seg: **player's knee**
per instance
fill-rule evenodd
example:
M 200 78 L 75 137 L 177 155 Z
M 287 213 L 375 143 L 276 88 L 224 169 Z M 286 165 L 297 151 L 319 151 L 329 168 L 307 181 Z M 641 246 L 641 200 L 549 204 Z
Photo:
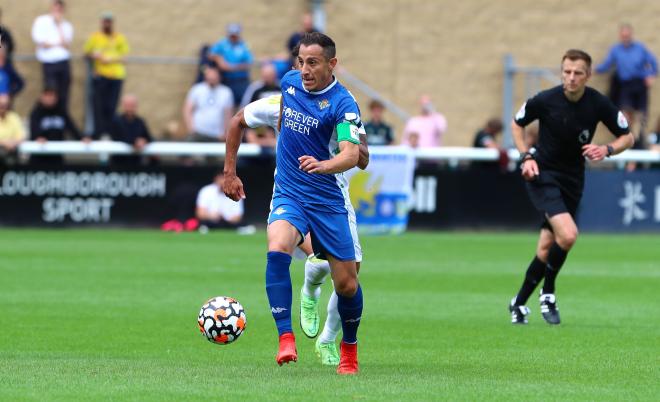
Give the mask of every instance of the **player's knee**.
M 549 247 L 539 247 L 536 254 L 537 258 L 544 263 L 547 263 L 548 253 L 549 255 L 549 248 L 551 247 L 547 246 Z
M 293 249 L 294 247 L 281 241 L 275 240 L 269 242 L 268 247 L 268 251 L 271 252 L 279 252 L 289 254 L 291 255 L 293 253 Z
M 358 285 L 356 278 L 346 278 L 335 282 L 335 290 L 337 294 L 346 297 L 350 297 L 354 296 L 357 291 Z
M 556 240 L 558 244 L 562 249 L 567 250 L 571 249 L 577 240 L 578 232 L 577 228 L 569 230 L 564 233 L 560 236 L 558 236 Z

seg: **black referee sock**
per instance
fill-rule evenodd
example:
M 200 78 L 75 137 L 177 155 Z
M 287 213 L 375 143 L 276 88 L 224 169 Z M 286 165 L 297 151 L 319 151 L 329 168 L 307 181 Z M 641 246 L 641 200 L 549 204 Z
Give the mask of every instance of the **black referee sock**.
M 568 251 L 564 250 L 555 242 L 551 247 L 548 254 L 548 262 L 545 269 L 545 279 L 543 287 L 543 294 L 555 294 L 555 281 L 557 276 L 567 257 Z
M 529 266 L 523 283 L 516 297 L 515 305 L 524 305 L 537 286 L 540 281 L 543 277 L 546 269 L 546 264 L 540 260 L 536 255 Z

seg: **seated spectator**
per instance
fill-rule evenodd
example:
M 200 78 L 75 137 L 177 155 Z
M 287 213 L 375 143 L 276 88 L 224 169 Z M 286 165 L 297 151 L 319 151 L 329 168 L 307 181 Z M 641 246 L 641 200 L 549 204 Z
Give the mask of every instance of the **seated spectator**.
M 220 71 L 214 66 L 205 66 L 204 71 L 204 81 L 192 86 L 187 95 L 183 110 L 184 121 L 189 135 L 189 140 L 197 142 L 211 142 L 224 141 L 229 122 L 233 113 L 234 100 L 231 90 L 220 83 Z
M 253 56 L 249 48 L 241 37 L 241 25 L 236 23 L 232 23 L 227 26 L 227 37 L 219 41 L 213 45 L 210 51 L 210 56 L 215 62 L 222 72 L 222 83 L 228 86 L 231 90 L 233 94 L 234 106 L 238 106 L 250 82 L 249 72 L 253 62 Z
M 121 107 L 122 113 L 114 118 L 111 126 L 110 133 L 113 140 L 126 143 L 134 147 L 135 152 L 140 153 L 146 144 L 152 141 L 152 138 L 146 122 L 138 115 L 138 100 L 136 96 L 132 94 L 126 94 L 121 101 Z M 112 159 L 112 163 L 136 165 L 141 163 L 141 155 L 115 155 Z
M 54 88 L 47 87 L 40 96 L 30 115 L 30 138 L 38 142 L 55 141 L 62 141 L 66 139 L 66 133 L 76 139 L 88 142 L 91 138 L 83 136 L 66 111 L 63 106 L 58 100 L 58 95 Z M 31 163 L 56 164 L 62 164 L 64 158 L 60 155 L 33 155 L 30 159 Z
M 281 88 L 277 76 L 277 72 L 273 64 L 269 63 L 266 63 L 261 66 L 260 75 L 260 79 L 250 84 L 244 94 L 240 107 L 244 107 L 251 102 L 274 95 L 279 95 L 281 92 Z
M 410 133 L 417 133 L 418 137 L 418 147 L 423 148 L 440 146 L 442 137 L 447 129 L 447 122 L 444 116 L 436 111 L 428 95 L 423 95 L 420 99 L 420 103 L 421 111 L 420 115 L 410 118 L 406 124 L 403 135 L 402 144 L 409 144 L 409 139 Z
M 473 147 L 478 148 L 491 148 L 500 150 L 501 148 L 496 139 L 501 132 L 503 127 L 501 120 L 497 118 L 490 118 L 486 124 L 486 126 L 476 133 L 475 138 L 473 143 Z
M 214 182 L 202 188 L 198 194 L 196 206 L 196 217 L 200 223 L 200 228 L 204 226 L 209 229 L 222 228 L 236 228 L 241 221 L 244 213 L 243 200 L 236 202 L 227 197 L 224 193 L 222 189 L 224 182 L 224 175 L 221 170 L 214 178 Z
M 25 130 L 22 121 L 16 112 L 10 110 L 10 99 L 8 95 L 4 94 L 0 96 L 0 164 L 5 160 L 11 160 L 13 163 L 16 159 L 17 153 L 17 148 L 20 143 L 25 140 L 26 136 Z
M 392 127 L 383 121 L 384 105 L 377 100 L 372 100 L 369 105 L 371 116 L 371 120 L 365 124 L 365 129 L 367 136 L 367 141 L 368 145 L 391 145 L 394 140 Z

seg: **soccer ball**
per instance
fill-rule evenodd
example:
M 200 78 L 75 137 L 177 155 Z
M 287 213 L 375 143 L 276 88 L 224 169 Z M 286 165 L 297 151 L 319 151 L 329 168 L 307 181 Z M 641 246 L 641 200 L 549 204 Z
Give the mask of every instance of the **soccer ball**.
M 200 331 L 209 341 L 217 344 L 224 345 L 234 342 L 244 332 L 246 325 L 246 315 L 243 306 L 236 300 L 230 297 L 219 296 L 211 299 L 204 303 L 200 310 L 198 318 L 198 323 Z

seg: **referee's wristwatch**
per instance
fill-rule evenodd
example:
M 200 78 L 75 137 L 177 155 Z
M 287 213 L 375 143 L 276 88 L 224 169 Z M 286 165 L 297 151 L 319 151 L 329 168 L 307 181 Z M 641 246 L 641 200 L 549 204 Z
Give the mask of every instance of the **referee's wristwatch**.
M 522 164 L 523 163 L 527 160 L 531 159 L 535 159 L 535 155 L 536 149 L 534 148 L 530 148 L 528 151 L 521 154 L 519 162 Z
M 610 157 L 614 154 L 614 150 L 613 146 L 609 145 L 606 145 L 607 151 L 606 157 Z

